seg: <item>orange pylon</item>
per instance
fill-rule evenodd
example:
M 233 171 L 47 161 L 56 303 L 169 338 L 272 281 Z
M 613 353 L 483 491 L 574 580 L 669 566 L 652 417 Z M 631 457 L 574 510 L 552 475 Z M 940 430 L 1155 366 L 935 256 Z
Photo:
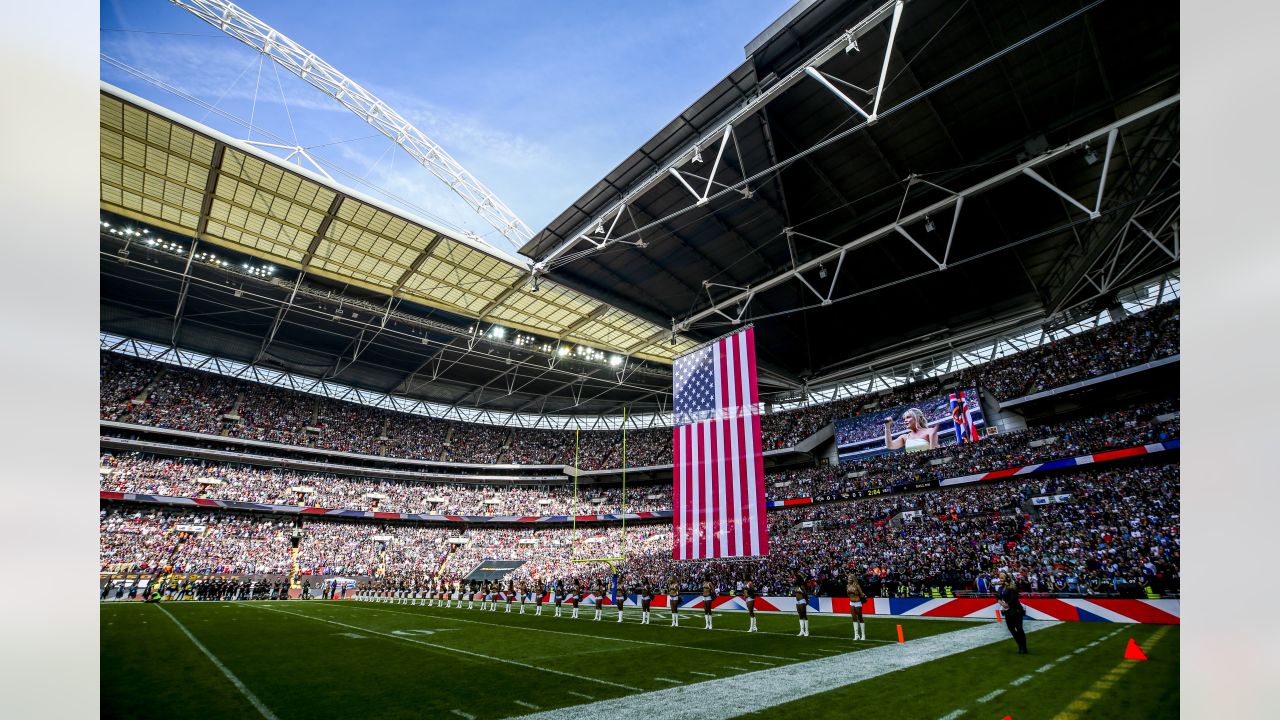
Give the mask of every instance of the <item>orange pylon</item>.
M 1130 638 L 1125 652 L 1124 659 L 1129 660 L 1144 661 L 1148 659 L 1146 655 L 1133 638 Z
M 901 624 L 897 624 L 897 629 L 898 643 L 905 643 L 904 636 L 902 626 Z

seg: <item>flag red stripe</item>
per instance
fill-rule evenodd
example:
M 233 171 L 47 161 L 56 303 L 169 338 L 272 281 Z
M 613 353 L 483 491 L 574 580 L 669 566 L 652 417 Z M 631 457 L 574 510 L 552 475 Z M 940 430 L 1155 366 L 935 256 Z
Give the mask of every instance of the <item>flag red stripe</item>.
M 682 472 L 681 468 L 683 460 L 681 450 L 681 442 L 682 428 L 676 425 L 673 429 L 673 507 L 674 511 L 673 516 L 673 558 L 677 560 L 683 559 L 682 526 L 682 503 L 681 482 Z

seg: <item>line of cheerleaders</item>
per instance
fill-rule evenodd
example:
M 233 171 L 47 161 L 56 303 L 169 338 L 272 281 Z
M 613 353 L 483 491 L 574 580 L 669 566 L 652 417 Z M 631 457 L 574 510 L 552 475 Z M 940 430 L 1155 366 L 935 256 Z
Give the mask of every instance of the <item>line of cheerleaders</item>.
M 518 601 L 518 614 L 526 614 L 526 606 L 532 604 L 536 616 L 542 616 L 544 602 L 554 606 L 554 617 L 564 617 L 563 606 L 567 603 L 571 608 L 570 619 L 579 619 L 579 605 L 591 595 L 598 599 L 611 597 L 610 585 L 601 579 L 593 588 L 570 586 L 564 589 L 557 583 L 522 583 L 518 588 L 514 582 L 502 583 L 496 581 L 437 583 L 425 590 L 416 590 L 408 587 L 376 584 L 359 588 L 354 599 L 360 601 L 441 607 L 475 609 L 478 602 L 480 611 L 496 612 L 499 604 L 505 604 L 504 612 L 509 614 Z M 854 640 L 866 640 L 866 629 L 862 610 L 866 595 L 856 579 L 851 578 L 847 585 Z M 630 593 L 639 599 L 641 624 L 650 625 L 651 602 L 662 596 L 661 587 L 645 582 Z M 807 612 L 810 594 L 802 583 L 795 582 L 792 589 L 799 625 L 798 636 L 809 636 Z M 755 613 L 756 589 L 753 581 L 746 581 L 738 592 L 746 605 L 749 618 L 748 632 L 758 632 Z M 698 602 L 702 604 L 705 630 L 713 630 L 712 602 L 716 594 L 711 582 L 704 582 Z M 667 606 L 671 611 L 671 627 L 679 627 L 680 587 L 673 579 L 666 587 Z M 594 621 L 602 621 L 604 613 L 604 602 L 597 599 L 594 603 Z M 624 622 L 625 607 L 614 599 L 617 623 Z

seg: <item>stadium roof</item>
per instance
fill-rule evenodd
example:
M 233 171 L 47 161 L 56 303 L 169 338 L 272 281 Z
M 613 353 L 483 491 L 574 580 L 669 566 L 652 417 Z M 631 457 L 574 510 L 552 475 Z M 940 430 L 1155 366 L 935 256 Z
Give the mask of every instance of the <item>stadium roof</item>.
M 102 330 L 433 403 L 515 412 L 587 415 L 618 412 L 626 404 L 635 412 L 663 411 L 670 392 L 670 360 L 695 345 L 682 335 L 672 344 L 669 329 L 546 278 L 533 285 L 526 261 L 433 225 L 105 83 L 100 91 L 100 166 Z
M 799 3 L 747 47 L 748 59 L 577 200 L 522 249 L 546 276 L 663 324 L 670 318 L 697 340 L 711 338 L 743 323 L 754 322 L 761 364 L 796 382 L 823 383 L 915 347 L 932 352 L 965 335 L 1036 321 L 1061 322 L 1114 302 L 1115 291 L 1178 265 L 1178 8 L 1101 0 L 1084 4 L 1077 0 L 953 2 L 938 0 L 850 2 L 818 0 Z
M 470 318 L 653 361 L 669 362 L 675 354 L 694 346 L 688 339 L 671 346 L 668 329 L 554 282 L 540 282 L 537 292 L 530 283 L 527 262 L 466 237 L 455 237 L 426 221 L 389 207 L 104 83 L 101 95 L 101 207 L 113 213 L 270 262 L 395 298 L 401 298 Z

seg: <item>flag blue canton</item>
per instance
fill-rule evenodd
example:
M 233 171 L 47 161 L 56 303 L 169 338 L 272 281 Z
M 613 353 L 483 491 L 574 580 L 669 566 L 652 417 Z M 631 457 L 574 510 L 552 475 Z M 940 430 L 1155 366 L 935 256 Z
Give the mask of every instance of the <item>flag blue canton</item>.
M 673 366 L 674 392 L 674 411 L 676 425 L 682 425 L 710 418 L 715 415 L 715 386 L 714 345 L 708 346 L 676 360 Z

